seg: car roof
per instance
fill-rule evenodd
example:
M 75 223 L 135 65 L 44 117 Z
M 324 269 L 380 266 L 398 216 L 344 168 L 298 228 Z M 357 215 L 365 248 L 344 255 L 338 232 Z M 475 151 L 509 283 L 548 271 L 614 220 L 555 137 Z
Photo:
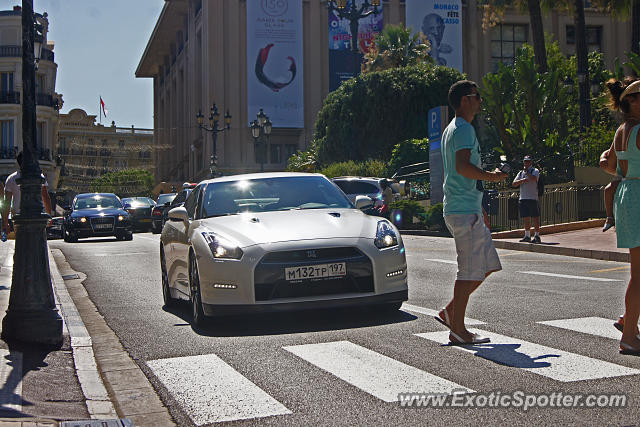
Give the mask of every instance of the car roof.
M 204 180 L 200 184 L 206 183 L 223 182 L 257 179 L 270 178 L 295 177 L 304 177 L 315 176 L 324 177 L 324 175 L 317 173 L 289 172 L 269 172 L 265 173 L 258 173 L 244 174 L 224 176 L 222 177 Z
M 335 177 L 331 179 L 334 180 L 365 180 L 378 182 L 382 179 L 386 179 L 384 178 L 370 177 L 350 176 L 338 176 L 340 177 Z

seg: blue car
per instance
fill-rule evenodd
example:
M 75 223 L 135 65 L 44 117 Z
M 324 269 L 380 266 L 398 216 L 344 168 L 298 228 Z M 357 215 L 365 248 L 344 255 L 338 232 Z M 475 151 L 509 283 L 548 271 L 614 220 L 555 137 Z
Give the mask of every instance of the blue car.
M 65 212 L 62 230 L 63 237 L 65 242 L 75 242 L 80 238 L 114 236 L 121 240 L 133 240 L 131 220 L 129 213 L 125 210 L 121 201 L 114 193 L 86 193 L 77 195 L 74 199 L 70 210 Z

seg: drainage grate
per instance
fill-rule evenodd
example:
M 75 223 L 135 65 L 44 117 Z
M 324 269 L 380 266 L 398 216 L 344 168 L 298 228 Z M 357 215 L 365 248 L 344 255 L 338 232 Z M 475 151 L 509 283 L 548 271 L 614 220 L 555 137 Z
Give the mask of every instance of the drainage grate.
M 64 275 L 62 276 L 63 280 L 67 280 L 78 279 L 81 277 L 77 274 L 71 274 L 67 275 Z
M 97 420 L 90 420 L 70 421 L 60 422 L 59 426 L 62 427 L 134 427 L 133 421 L 126 419 L 119 419 Z

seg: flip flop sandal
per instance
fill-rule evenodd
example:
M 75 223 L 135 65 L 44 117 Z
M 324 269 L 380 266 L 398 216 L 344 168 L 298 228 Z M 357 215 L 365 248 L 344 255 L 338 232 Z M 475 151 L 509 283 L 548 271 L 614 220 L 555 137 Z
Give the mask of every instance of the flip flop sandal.
M 452 341 L 450 338 L 450 345 L 469 345 L 489 343 L 491 339 L 488 337 L 483 337 L 479 335 L 474 333 L 472 337 L 471 341 L 465 341 L 458 335 L 452 331 L 450 331 L 450 335 L 457 341 Z
M 450 327 L 451 322 L 447 311 L 445 307 L 441 310 L 444 314 L 444 319 L 440 318 L 440 313 L 434 316 L 434 319 L 449 329 L 451 329 L 451 325 Z
M 621 316 L 620 316 L 617 321 L 613 323 L 613 326 L 618 330 L 621 332 L 623 331 L 624 325 L 623 317 Z
M 630 345 L 623 342 L 620 342 L 620 348 L 619 353 L 625 355 L 631 355 L 640 356 L 640 348 L 635 348 Z

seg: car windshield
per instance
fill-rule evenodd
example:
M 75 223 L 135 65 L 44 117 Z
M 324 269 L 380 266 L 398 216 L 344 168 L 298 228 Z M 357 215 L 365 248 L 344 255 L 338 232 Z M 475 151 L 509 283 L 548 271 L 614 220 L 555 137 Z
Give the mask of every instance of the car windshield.
M 94 209 L 117 208 L 122 208 L 122 205 L 117 197 L 113 196 L 103 196 L 98 195 L 90 197 L 85 197 L 77 199 L 74 206 L 74 209 Z
M 163 205 L 168 202 L 171 202 L 176 196 L 176 194 L 161 194 L 160 196 L 159 194 L 157 201 L 157 205 Z
M 336 188 L 332 183 L 322 176 L 293 176 L 221 182 L 212 183 L 207 185 L 203 197 L 203 217 L 210 217 L 236 214 L 243 212 L 265 212 L 291 210 L 334 208 L 353 208 L 353 206 L 343 193 Z

